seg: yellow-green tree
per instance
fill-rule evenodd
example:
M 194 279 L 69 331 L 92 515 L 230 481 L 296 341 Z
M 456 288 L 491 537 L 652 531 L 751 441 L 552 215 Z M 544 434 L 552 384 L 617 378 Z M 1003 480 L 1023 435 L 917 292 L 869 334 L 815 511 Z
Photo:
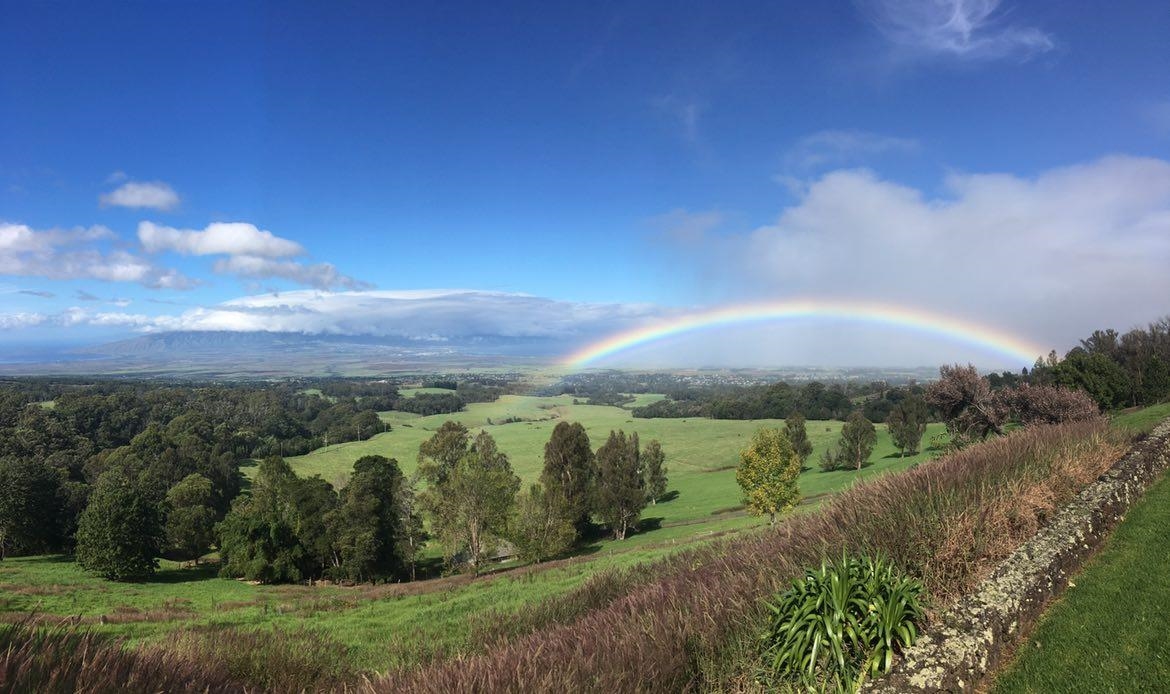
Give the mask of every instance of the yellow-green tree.
M 779 429 L 763 428 L 755 433 L 749 446 L 741 452 L 741 461 L 736 472 L 736 479 L 744 493 L 744 501 L 748 511 L 755 515 L 769 514 L 771 524 L 775 523 L 777 515 L 794 507 L 800 496 L 797 479 L 801 469 L 801 457 L 794 449 L 786 434 Z

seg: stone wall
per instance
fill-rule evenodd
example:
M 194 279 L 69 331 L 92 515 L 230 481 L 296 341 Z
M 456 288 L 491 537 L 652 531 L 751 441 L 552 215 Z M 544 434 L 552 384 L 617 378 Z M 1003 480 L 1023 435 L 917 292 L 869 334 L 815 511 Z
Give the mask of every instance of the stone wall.
M 1144 491 L 1170 466 L 1170 420 L 1165 421 L 1059 513 L 1052 522 L 1005 560 L 979 588 L 940 616 L 887 676 L 867 683 L 864 692 L 959 692 L 972 690 L 998 666 L 1001 658 L 1039 617 L 1048 603 L 1068 586 L 1068 581 Z

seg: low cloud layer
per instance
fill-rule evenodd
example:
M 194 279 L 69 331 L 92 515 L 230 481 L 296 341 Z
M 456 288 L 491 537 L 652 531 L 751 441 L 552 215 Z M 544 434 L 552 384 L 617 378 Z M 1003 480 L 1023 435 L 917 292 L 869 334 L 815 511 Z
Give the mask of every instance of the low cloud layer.
M 1170 313 L 1170 162 L 1134 157 L 1109 157 L 1091 163 L 1053 169 L 1030 178 L 1001 174 L 952 174 L 944 180 L 941 194 L 932 194 L 884 179 L 867 170 L 838 170 L 810 182 L 800 202 L 781 211 L 776 222 L 739 235 L 709 234 L 705 242 L 680 245 L 707 282 L 716 277 L 735 295 L 754 298 L 827 297 L 864 299 L 925 308 L 1009 329 L 1047 345 L 1068 347 L 1097 327 L 1127 328 Z
M 148 182 L 135 182 L 131 181 L 123 184 L 114 190 L 100 196 L 99 201 L 103 207 L 115 206 L 136 209 L 152 209 L 162 211 L 169 211 L 175 209 L 180 203 L 180 198 L 170 185 L 160 181 Z
M 664 315 L 664 310 L 645 304 L 599 304 L 568 302 L 520 294 L 466 290 L 376 291 L 325 292 L 304 290 L 243 297 L 214 306 L 191 309 L 176 315 L 153 315 L 88 310 L 75 306 L 53 317 L 37 314 L 36 323 L 26 314 L 0 315 L 0 320 L 16 323 L 40 324 L 48 322 L 68 327 L 82 325 L 126 328 L 146 332 L 187 330 L 222 331 L 256 331 L 361 336 L 378 336 L 430 341 L 477 338 L 529 338 L 563 340 L 590 339 Z
M 925 56 L 937 55 L 966 60 L 1025 59 L 1053 50 L 1056 45 L 1052 36 L 1036 27 L 1023 26 L 1012 22 L 1007 11 L 1001 8 L 1001 0 L 862 0 L 859 5 L 865 15 L 890 42 L 900 50 Z

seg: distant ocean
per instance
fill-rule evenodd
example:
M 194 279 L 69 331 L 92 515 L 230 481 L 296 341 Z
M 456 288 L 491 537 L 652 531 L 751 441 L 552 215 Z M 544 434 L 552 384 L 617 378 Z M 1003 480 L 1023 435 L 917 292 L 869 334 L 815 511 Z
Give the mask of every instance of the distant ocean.
M 30 343 L 4 344 L 0 343 L 0 364 L 29 364 L 66 361 L 73 362 L 101 358 L 101 355 L 83 354 L 76 352 L 83 345 L 77 344 L 36 344 Z

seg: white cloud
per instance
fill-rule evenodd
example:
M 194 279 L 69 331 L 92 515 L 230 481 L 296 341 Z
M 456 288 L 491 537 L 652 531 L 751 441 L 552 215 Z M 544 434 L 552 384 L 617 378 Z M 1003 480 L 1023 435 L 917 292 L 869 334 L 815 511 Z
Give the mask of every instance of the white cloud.
M 43 324 L 49 320 L 48 316 L 38 313 L 18 312 L 20 313 L 0 313 L 0 329 L 9 330 L 19 329 L 37 326 Z
M 85 228 L 36 230 L 26 225 L 0 222 L 0 275 L 21 276 L 37 276 L 52 279 L 95 279 L 114 282 L 136 282 L 150 287 L 169 286 L 180 289 L 192 286 L 193 282 L 176 271 L 159 268 L 148 260 L 123 250 L 102 250 L 97 243 L 116 240 L 116 235 L 106 227 L 96 226 Z
M 98 198 L 102 207 L 114 206 L 132 208 L 147 208 L 163 211 L 170 211 L 179 205 L 180 198 L 170 185 L 160 181 L 148 182 L 138 182 L 130 181 L 123 184 L 111 192 L 103 194 Z M 111 182 L 115 180 L 117 175 L 122 172 L 116 172 L 111 177 Z
M 945 194 L 937 196 L 886 180 L 866 170 L 836 170 L 814 181 L 798 203 L 783 210 L 775 223 L 738 236 L 711 237 L 692 252 L 705 274 L 720 273 L 726 284 L 756 298 L 807 296 L 863 299 L 926 308 L 1007 328 L 1039 341 L 1066 348 L 1098 327 L 1126 329 L 1170 312 L 1170 162 L 1149 158 L 1109 157 L 1089 163 L 1049 170 L 1029 179 L 1005 174 L 954 174 L 945 179 Z
M 252 224 L 239 222 L 233 223 L 211 223 L 203 231 L 182 229 L 157 225 L 148 221 L 139 223 L 137 235 L 147 253 L 171 251 L 186 255 L 244 255 L 271 258 L 291 257 L 305 254 L 305 250 L 300 244 L 277 236 Z
M 1051 36 L 1040 29 L 1006 23 L 1006 12 L 998 11 L 1002 0 L 859 0 L 859 7 L 890 42 L 901 49 L 927 55 L 942 55 L 971 60 L 991 60 L 1005 58 L 1025 59 L 1054 49 L 1056 44 Z

